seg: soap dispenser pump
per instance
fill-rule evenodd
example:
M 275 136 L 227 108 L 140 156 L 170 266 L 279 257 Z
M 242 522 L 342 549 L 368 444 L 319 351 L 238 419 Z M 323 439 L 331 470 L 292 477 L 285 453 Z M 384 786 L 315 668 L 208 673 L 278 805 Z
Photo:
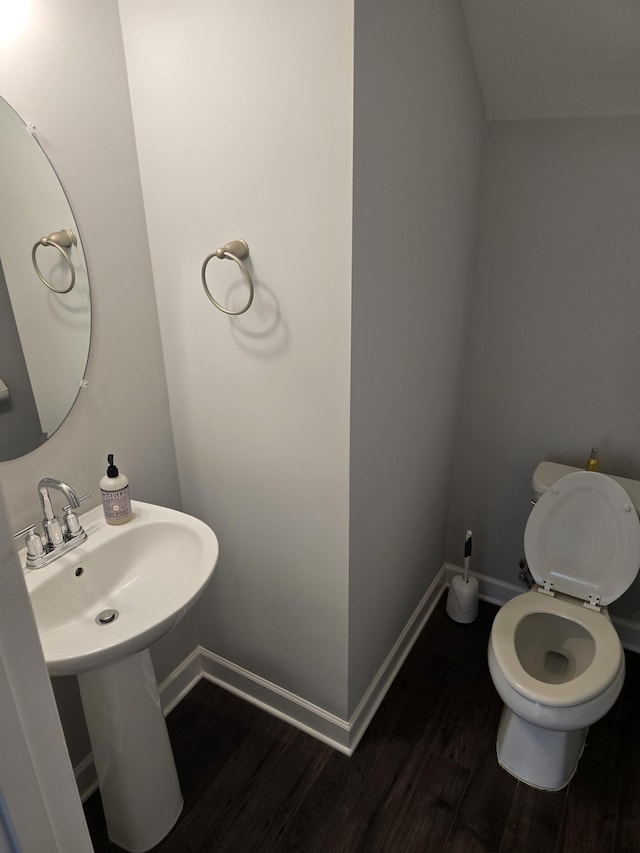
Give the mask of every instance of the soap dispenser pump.
M 128 478 L 120 472 L 114 462 L 114 455 L 110 453 L 107 457 L 108 466 L 105 475 L 100 482 L 103 510 L 106 522 L 113 525 L 127 523 L 131 518 L 132 513 L 129 492 Z

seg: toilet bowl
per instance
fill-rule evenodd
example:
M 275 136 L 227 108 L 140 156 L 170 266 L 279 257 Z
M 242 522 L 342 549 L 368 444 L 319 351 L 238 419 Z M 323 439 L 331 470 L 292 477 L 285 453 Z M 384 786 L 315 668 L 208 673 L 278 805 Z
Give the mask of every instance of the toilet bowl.
M 640 521 L 629 495 L 617 482 L 599 473 L 577 471 L 550 484 L 533 509 L 525 529 L 525 555 L 537 587 L 508 601 L 496 615 L 489 640 L 488 663 L 493 683 L 504 704 L 497 737 L 497 754 L 500 765 L 521 781 L 544 790 L 559 790 L 571 780 L 584 747 L 588 727 L 608 712 L 621 692 L 625 673 L 623 648 L 607 613 L 607 605 L 621 595 L 633 581 L 640 565 Z

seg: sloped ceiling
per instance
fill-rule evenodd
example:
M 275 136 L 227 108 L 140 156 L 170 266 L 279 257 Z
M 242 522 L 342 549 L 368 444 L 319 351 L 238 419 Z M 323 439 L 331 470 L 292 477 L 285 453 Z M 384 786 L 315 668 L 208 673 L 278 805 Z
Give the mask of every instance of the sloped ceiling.
M 469 38 L 474 56 L 489 120 L 634 115 L 640 115 L 640 0 L 462 0 Z

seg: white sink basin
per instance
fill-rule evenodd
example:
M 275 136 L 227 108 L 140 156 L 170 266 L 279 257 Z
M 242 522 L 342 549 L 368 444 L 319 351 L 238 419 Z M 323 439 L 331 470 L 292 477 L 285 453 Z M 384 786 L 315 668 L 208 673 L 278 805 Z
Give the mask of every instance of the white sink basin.
M 166 835 L 179 817 L 183 801 L 150 654 L 149 646 L 177 625 L 202 593 L 214 571 L 220 549 L 214 532 L 204 523 L 181 512 L 133 500 L 133 518 L 124 525 L 111 526 L 106 523 L 100 506 L 82 515 L 80 521 L 88 535 L 88 540 L 44 567 L 24 571 L 47 667 L 51 675 L 77 675 L 109 836 L 113 842 L 128 851 L 150 850 Z M 26 549 L 19 555 L 26 566 Z
M 214 532 L 201 521 L 183 513 L 156 505 L 132 501 L 133 516 L 130 522 L 116 526 L 106 524 L 100 506 L 84 514 L 80 520 L 88 535 L 87 541 L 44 568 L 24 571 L 48 670 L 53 675 L 77 674 L 107 665 L 147 648 L 176 625 L 202 593 L 213 573 L 219 553 L 218 542 Z M 101 612 L 117 610 L 117 617 L 105 625 L 95 621 Z M 25 551 L 20 555 L 25 566 Z

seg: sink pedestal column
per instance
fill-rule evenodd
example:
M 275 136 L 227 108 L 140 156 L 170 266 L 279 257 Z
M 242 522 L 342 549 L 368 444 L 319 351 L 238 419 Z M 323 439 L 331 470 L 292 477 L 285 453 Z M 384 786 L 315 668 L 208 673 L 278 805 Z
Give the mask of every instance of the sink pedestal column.
M 149 850 L 169 832 L 179 817 L 183 801 L 149 650 L 145 650 L 116 663 L 80 674 L 78 678 L 84 711 L 91 742 L 109 837 L 116 844 L 133 853 Z

